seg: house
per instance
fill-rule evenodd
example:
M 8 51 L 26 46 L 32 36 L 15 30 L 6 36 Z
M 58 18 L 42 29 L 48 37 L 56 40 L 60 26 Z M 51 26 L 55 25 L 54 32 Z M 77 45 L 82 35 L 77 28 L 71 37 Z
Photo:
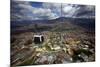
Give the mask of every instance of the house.
M 33 40 L 35 44 L 43 43 L 44 39 L 43 35 L 34 35 Z

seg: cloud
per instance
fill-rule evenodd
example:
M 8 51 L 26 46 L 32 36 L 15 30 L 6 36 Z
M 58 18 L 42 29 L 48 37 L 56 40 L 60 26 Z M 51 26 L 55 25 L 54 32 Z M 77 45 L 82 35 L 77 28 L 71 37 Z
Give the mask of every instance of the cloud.
M 56 14 L 51 11 L 51 9 L 47 8 L 49 9 L 43 8 L 34 8 L 32 12 L 34 16 L 39 18 L 42 19 L 54 19 L 58 16 Z
M 41 5 L 41 8 L 36 7 L 31 5 L 31 3 L 29 2 L 23 1 L 25 2 L 13 1 L 17 4 L 13 4 L 13 8 L 11 9 L 12 13 L 11 11 L 12 15 L 12 17 L 15 17 L 11 19 L 14 20 L 37 20 L 50 19 L 54 19 L 58 17 L 57 13 L 55 12 L 50 8 L 42 7 Z M 20 8 L 20 9 L 19 10 L 19 8 Z M 18 10 L 17 11 L 17 9 L 18 9 Z M 15 11 L 15 12 L 14 13 L 14 11 Z
M 71 5 L 63 5 L 62 12 L 63 16 L 68 17 L 72 17 L 76 14 L 75 13 L 79 8 L 78 7 L 74 7 Z
M 69 17 L 82 18 L 90 18 L 95 16 L 95 6 L 89 5 L 82 5 L 70 4 L 66 4 L 68 5 L 64 4 L 62 9 L 63 13 L 62 13 L 64 17 Z
M 43 4 L 43 8 L 47 8 L 51 9 L 51 11 L 57 15 L 59 18 L 61 14 L 61 3 L 43 3 L 42 6 Z
M 34 2 L 24 1 L 12 1 L 11 12 L 11 20 L 47 20 L 54 19 L 60 17 L 68 17 L 83 18 L 90 18 L 95 16 L 95 7 L 90 5 L 83 5 L 69 4 L 54 3 L 45 3 L 45 2 L 43 3 L 39 2 L 41 3 Z M 39 5 L 40 3 L 41 5 L 41 6 Z M 35 3 L 35 6 L 34 4 Z

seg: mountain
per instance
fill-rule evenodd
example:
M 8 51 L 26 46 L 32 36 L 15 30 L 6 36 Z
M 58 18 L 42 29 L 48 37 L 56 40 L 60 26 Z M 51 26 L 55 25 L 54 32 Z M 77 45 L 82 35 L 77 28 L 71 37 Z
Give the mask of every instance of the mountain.
M 11 21 L 11 32 L 17 32 L 15 31 L 20 32 L 18 31 L 22 32 L 26 32 L 27 30 L 27 32 L 32 31 L 33 32 L 38 31 L 36 32 L 47 31 L 64 31 L 76 28 L 78 29 L 79 28 L 83 28 L 87 30 L 88 31 L 95 31 L 95 18 L 72 18 L 64 17 L 60 17 L 52 20 L 40 20 L 26 21 Z

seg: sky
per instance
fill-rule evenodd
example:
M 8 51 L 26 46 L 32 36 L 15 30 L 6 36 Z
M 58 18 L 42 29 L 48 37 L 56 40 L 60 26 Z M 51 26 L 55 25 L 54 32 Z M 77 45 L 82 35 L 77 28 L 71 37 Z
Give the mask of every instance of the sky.
M 91 5 L 84 5 L 72 4 L 60 3 L 56 3 L 42 2 L 36 2 L 22 1 L 12 1 L 11 8 L 11 18 L 12 22 L 14 19 L 15 21 L 18 20 L 48 20 L 55 19 L 61 17 L 65 17 L 80 18 L 94 18 L 95 16 L 95 6 Z

